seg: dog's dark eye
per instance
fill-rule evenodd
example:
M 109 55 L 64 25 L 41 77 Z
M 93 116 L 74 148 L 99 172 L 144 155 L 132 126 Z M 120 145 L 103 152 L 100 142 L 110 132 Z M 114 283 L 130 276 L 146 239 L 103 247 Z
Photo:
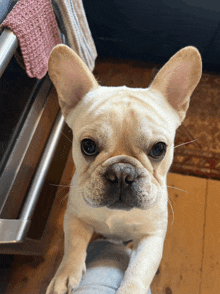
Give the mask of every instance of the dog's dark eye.
M 83 139 L 81 143 L 81 148 L 83 153 L 90 156 L 93 155 L 95 155 L 97 153 L 97 149 L 96 145 L 94 141 L 90 139 Z
M 149 156 L 155 159 L 159 159 L 165 155 L 166 151 L 166 147 L 167 147 L 165 143 L 161 142 L 159 142 L 155 144 L 151 149 L 149 153 Z

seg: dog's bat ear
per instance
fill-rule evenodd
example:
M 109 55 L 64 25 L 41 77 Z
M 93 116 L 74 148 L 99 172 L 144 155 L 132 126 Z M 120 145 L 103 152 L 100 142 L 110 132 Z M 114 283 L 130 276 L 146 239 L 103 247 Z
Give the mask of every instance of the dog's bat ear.
M 181 123 L 185 117 L 187 109 L 189 105 L 190 97 L 200 80 L 202 73 L 202 62 L 200 54 L 198 50 L 195 47 L 189 46 L 182 49 L 175 54 L 162 68 L 158 73 L 150 86 L 150 90 L 159 91 L 168 101 L 171 105 L 177 112 L 180 118 Z
M 83 96 L 93 89 L 98 88 L 98 84 L 93 74 L 86 65 L 81 59 L 72 49 L 65 45 L 61 44 L 54 47 L 50 54 L 48 64 L 48 72 L 51 79 L 56 89 L 62 113 L 64 116 L 66 118 L 71 109 L 76 106 Z

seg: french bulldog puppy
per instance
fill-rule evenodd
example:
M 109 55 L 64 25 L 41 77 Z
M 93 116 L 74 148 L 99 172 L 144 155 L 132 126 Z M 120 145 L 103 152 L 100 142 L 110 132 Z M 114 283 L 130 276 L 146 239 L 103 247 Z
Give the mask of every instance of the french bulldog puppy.
M 79 285 L 82 275 L 85 270 L 85 263 L 87 246 L 94 231 L 103 235 L 108 238 L 123 241 L 133 240 L 133 249 L 128 267 L 117 294 L 146 294 L 161 261 L 168 220 L 168 198 L 166 178 L 173 159 L 175 133 L 186 115 L 191 95 L 201 78 L 202 68 L 201 56 L 196 48 L 189 46 L 177 52 L 162 68 L 156 76 L 149 88 L 107 87 L 99 86 L 94 76 L 81 59 L 68 47 L 64 45 L 58 45 L 52 50 L 49 60 L 49 75 L 56 88 L 62 113 L 67 123 L 73 132 L 73 159 L 78 173 L 74 175 L 69 194 L 67 207 L 64 219 L 65 250 L 63 259 L 55 275 L 47 289 L 46 294 L 60 294 L 69 293 Z

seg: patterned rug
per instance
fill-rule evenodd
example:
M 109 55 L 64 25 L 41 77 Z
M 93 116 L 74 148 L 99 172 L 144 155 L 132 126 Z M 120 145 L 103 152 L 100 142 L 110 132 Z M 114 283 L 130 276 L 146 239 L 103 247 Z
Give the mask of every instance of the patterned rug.
M 190 106 L 188 110 L 187 115 L 183 123 L 177 131 L 175 142 L 174 160 L 170 171 L 172 172 L 220 180 L 220 74 L 204 72 L 201 80 L 191 98 Z M 125 85 L 129 87 L 148 87 L 151 82 L 158 71 L 160 67 L 154 64 L 150 64 L 138 61 L 130 60 L 99 58 L 96 63 L 96 67 L 94 73 L 100 84 L 108 86 L 118 86 Z M 187 144 L 184 143 L 191 142 Z
M 174 160 L 171 171 L 175 172 L 220 180 L 220 74 L 203 73 L 202 79 L 193 94 L 191 98 L 190 106 L 188 110 L 186 118 L 183 123 L 179 128 L 177 132 L 175 146 L 189 141 L 196 140 L 195 142 L 175 148 L 175 153 Z

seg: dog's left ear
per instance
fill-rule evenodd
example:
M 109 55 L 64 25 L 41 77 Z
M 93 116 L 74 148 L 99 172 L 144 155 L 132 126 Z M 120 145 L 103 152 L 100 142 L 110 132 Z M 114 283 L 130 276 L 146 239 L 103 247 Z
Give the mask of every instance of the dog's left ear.
M 98 88 L 98 84 L 93 74 L 86 65 L 81 59 L 72 49 L 65 45 L 59 44 L 52 50 L 49 57 L 48 66 L 48 72 L 51 79 L 57 91 L 59 103 L 63 114 L 65 118 L 66 118 L 71 109 L 76 106 L 79 101 L 90 91 L 94 89 Z
M 195 47 L 189 46 L 182 49 L 175 54 L 162 68 L 156 76 L 150 87 L 150 90 L 158 91 L 168 100 L 171 105 L 177 112 L 181 123 L 184 119 L 189 105 L 190 97 L 200 80 L 202 73 L 202 62 L 200 54 L 198 50 Z

